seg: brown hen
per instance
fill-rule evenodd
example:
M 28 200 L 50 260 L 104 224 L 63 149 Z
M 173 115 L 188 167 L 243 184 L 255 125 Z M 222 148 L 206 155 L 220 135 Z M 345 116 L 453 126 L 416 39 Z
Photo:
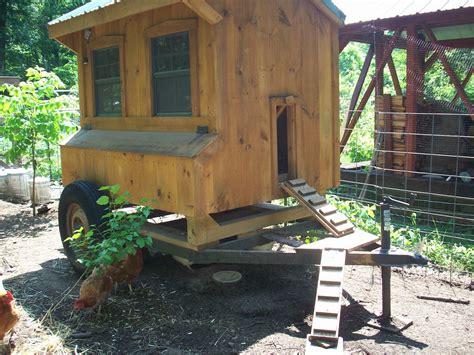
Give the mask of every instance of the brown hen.
M 126 282 L 129 287 L 131 293 L 133 291 L 131 286 L 141 272 L 143 268 L 143 253 L 141 249 L 138 249 L 135 255 L 129 255 L 122 261 L 116 264 L 112 265 L 108 267 L 106 272 L 112 279 L 116 283 Z
M 6 334 L 12 331 L 17 322 L 19 321 L 20 317 L 19 313 L 16 307 L 14 298 L 12 294 L 8 291 L 4 289 L 2 282 L 0 278 L 0 342 L 2 342 Z
M 94 269 L 91 275 L 85 279 L 81 286 L 79 299 L 75 300 L 74 307 L 76 309 L 94 309 L 99 306 L 99 314 L 100 312 L 100 306 L 104 303 L 108 296 L 113 286 L 113 280 L 104 270 Z

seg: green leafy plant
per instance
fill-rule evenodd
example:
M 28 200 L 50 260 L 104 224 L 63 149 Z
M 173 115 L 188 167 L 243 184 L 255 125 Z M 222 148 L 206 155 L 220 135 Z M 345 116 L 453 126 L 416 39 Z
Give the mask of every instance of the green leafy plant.
M 145 236 L 140 233 L 141 228 L 152 212 L 152 208 L 145 206 L 136 206 L 132 208 L 124 208 L 129 205 L 130 193 L 127 191 L 120 193 L 120 185 L 113 185 L 111 186 L 103 186 L 99 190 L 108 192 L 108 195 L 101 196 L 97 201 L 97 204 L 105 207 L 104 222 L 99 226 L 93 226 L 86 232 L 82 227 L 66 240 L 75 249 L 80 251 L 79 260 L 88 269 L 99 268 L 121 262 L 129 255 L 135 255 L 138 250 L 152 245 L 152 237 Z M 149 200 L 141 199 L 140 204 L 146 204 Z
M 9 142 L 4 153 L 8 162 L 17 162 L 22 159 L 26 159 L 24 166 L 33 166 L 33 192 L 32 197 L 33 213 L 35 216 L 35 181 L 38 166 L 46 162 L 51 163 L 51 149 L 56 147 L 64 135 L 72 131 L 75 127 L 71 120 L 72 113 L 60 110 L 69 106 L 71 98 L 64 95 L 57 95 L 55 91 L 65 86 L 54 73 L 45 72 L 42 68 L 37 67 L 28 69 L 26 73 L 27 80 L 16 86 L 7 84 L 0 86 L 0 117 L 4 118 L 3 124 L 0 128 L 0 135 Z

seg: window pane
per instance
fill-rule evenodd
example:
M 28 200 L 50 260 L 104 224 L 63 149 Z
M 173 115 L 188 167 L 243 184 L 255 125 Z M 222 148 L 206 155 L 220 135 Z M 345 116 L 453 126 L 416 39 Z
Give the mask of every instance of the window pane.
M 191 113 L 191 103 L 190 80 L 189 75 L 183 75 L 183 76 L 159 78 L 154 79 L 155 99 L 156 114 L 164 114 L 168 113 L 171 114 L 176 113 L 183 114 L 187 114 Z
M 190 63 L 189 46 L 189 32 L 184 32 L 158 37 L 152 40 L 153 85 L 155 114 L 179 114 L 186 115 L 192 113 L 191 96 Z
M 95 90 L 95 99 L 96 113 L 98 116 L 103 115 L 121 115 L 121 86 L 120 71 L 119 50 L 118 46 L 104 49 L 94 50 L 93 54 Z
M 172 57 L 170 56 L 164 56 L 162 57 L 157 57 L 156 65 L 156 71 L 159 72 L 164 72 L 171 71 L 173 70 L 172 61 Z
M 109 77 L 112 78 L 120 78 L 120 68 L 119 63 L 117 63 L 109 66 Z
M 111 84 L 96 85 L 96 110 L 97 114 L 121 114 L 121 83 L 113 83 Z
M 189 55 L 177 55 L 173 57 L 173 64 L 174 70 L 178 70 L 189 69 Z

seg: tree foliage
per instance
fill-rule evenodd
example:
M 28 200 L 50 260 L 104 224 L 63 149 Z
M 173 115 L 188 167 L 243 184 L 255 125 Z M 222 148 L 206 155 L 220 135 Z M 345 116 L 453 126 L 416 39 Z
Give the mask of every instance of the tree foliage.
M 58 144 L 63 135 L 71 131 L 74 126 L 69 119 L 72 113 L 60 111 L 62 108 L 70 106 L 71 97 L 64 95 L 57 95 L 55 91 L 65 86 L 56 74 L 44 71 L 44 69 L 38 67 L 27 69 L 26 74 L 27 80 L 16 86 L 7 84 L 0 86 L 0 116 L 4 118 L 3 124 L 0 128 L 0 135 L 10 142 L 9 148 L 3 153 L 9 162 L 14 162 L 25 157 L 24 165 L 33 167 L 33 180 L 35 179 L 37 166 L 45 162 L 50 156 L 50 149 Z
M 47 23 L 53 19 L 81 5 L 88 1 L 82 0 L 0 0 L 0 75 L 15 75 L 24 78 L 24 74 L 27 68 L 39 66 L 56 73 L 68 88 L 76 84 L 77 80 L 77 69 L 75 56 L 72 52 L 55 41 L 48 39 Z

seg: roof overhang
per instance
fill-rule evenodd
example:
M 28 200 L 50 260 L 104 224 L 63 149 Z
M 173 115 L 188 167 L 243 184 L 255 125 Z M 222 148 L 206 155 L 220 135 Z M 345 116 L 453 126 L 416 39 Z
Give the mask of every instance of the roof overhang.
M 322 12 L 329 18 L 334 22 L 341 26 L 343 25 L 345 20 L 346 16 L 331 0 L 310 0 L 312 4 L 313 4 Z
M 213 25 L 221 21 L 224 18 L 204 0 L 103 0 L 87 4 L 55 20 L 49 22 L 48 26 L 49 38 L 56 38 L 89 28 L 117 20 L 144 12 L 180 3 L 184 4 L 209 23 Z
M 434 12 L 422 13 L 404 16 L 398 16 L 361 22 L 353 23 L 346 25 L 340 29 L 340 35 L 347 35 L 351 36 L 355 34 L 364 33 L 371 33 L 376 31 L 389 30 L 393 31 L 399 28 L 414 24 L 419 24 L 423 23 L 431 27 L 444 27 L 457 26 L 474 23 L 474 7 L 467 7 L 448 10 L 442 10 Z
M 80 7 L 48 23 L 49 38 L 58 38 L 79 31 L 96 26 L 121 19 L 125 17 L 168 6 L 181 3 L 187 6 L 202 18 L 212 25 L 219 23 L 224 18 L 215 9 L 204 0 L 96 0 Z M 344 13 L 330 0 L 308 0 L 330 19 L 340 25 L 344 23 L 345 17 Z

